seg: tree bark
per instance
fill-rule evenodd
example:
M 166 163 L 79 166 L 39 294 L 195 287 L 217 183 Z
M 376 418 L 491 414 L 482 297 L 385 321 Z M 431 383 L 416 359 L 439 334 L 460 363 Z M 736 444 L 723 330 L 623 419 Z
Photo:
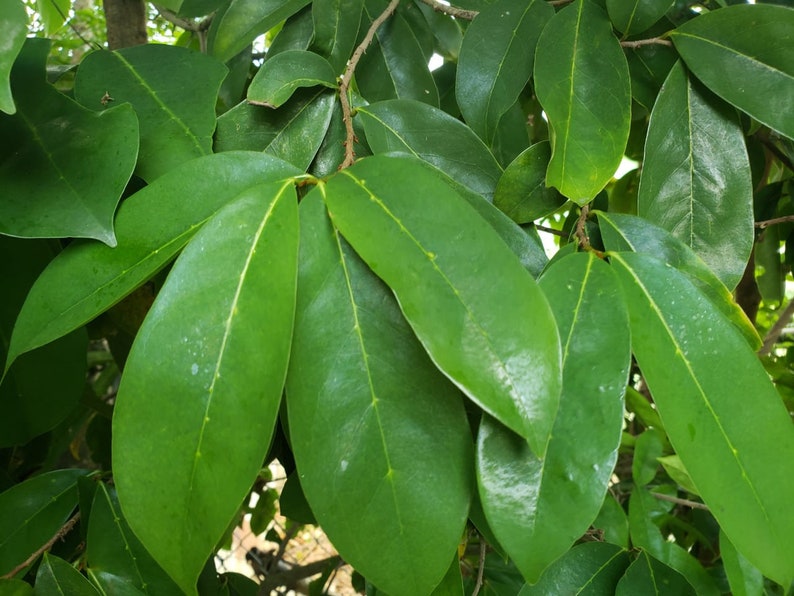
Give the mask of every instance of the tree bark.
M 104 8 L 106 19 L 108 46 L 110 50 L 118 49 L 147 43 L 146 20 L 146 6 L 144 0 L 104 0 Z

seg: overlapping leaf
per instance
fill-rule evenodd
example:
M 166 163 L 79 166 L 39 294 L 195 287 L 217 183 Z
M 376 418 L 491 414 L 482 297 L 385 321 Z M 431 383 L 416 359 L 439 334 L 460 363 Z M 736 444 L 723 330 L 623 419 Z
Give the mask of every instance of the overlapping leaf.
M 700 494 L 727 535 L 740 551 L 768 576 L 787 586 L 794 577 L 794 551 L 788 538 L 794 530 L 794 521 L 787 512 L 787 494 L 794 489 L 794 429 L 778 394 L 756 356 L 729 322 L 683 275 L 671 267 L 643 254 L 613 254 L 612 261 L 623 285 L 631 317 L 633 350 L 664 423 L 669 438 Z M 753 395 L 752 417 L 748 420 L 747 395 Z M 748 433 L 748 424 L 759 432 Z
M 8 114 L 14 114 L 16 110 L 11 90 L 10 79 L 13 64 L 24 43 L 26 35 L 28 18 L 23 2 L 16 0 L 0 3 L 0 29 L 4 32 L 5 40 L 0 50 L 0 110 Z
M 629 567 L 619 582 L 615 592 L 616 596 L 634 596 L 640 594 L 674 594 L 682 596 L 695 596 L 696 592 L 692 586 L 681 574 L 643 551 L 639 555 Z
M 671 70 L 654 106 L 649 125 L 638 197 L 638 214 L 672 233 L 696 252 L 728 288 L 734 288 L 742 275 L 753 244 L 752 183 L 743 133 L 735 111 L 688 77 L 684 67 L 680 63 Z
M 275 55 L 267 60 L 255 75 L 248 89 L 247 96 L 248 101 L 255 104 L 275 108 L 279 107 L 290 98 L 296 89 L 303 87 L 324 86 L 332 89 L 336 88 L 336 75 L 333 69 L 326 59 L 312 52 L 297 50 L 290 50 Z
M 45 551 L 43 559 L 37 571 L 35 589 L 38 594 L 61 594 L 73 596 L 100 596 L 93 584 L 68 562 Z
M 123 190 L 133 171 L 138 150 L 138 122 L 131 106 L 119 106 L 100 114 L 86 110 L 47 83 L 44 70 L 50 43 L 42 39 L 29 39 L 15 63 L 12 75 L 13 91 L 19 110 L 13 117 L 0 114 L 0 138 L 5 139 L 0 151 L 0 185 L 2 196 L 0 203 L 0 233 L 24 237 L 67 237 L 94 238 L 114 247 L 113 215 Z
M 673 30 L 670 36 L 688 68 L 714 92 L 728 102 L 751 115 L 756 119 L 790 138 L 794 138 L 794 104 L 790 101 L 794 91 L 794 9 L 766 4 L 740 4 L 705 13 Z
M 267 180 L 278 180 L 301 173 L 291 166 L 270 156 L 255 153 L 234 152 L 204 157 L 181 166 L 140 191 L 125 201 L 115 222 L 120 245 L 113 249 L 97 243 L 73 242 L 51 262 L 34 284 L 17 319 L 9 347 L 6 368 L 21 354 L 50 342 L 83 325 L 109 308 L 144 282 L 171 260 L 195 233 L 198 228 L 220 208 L 245 189 Z
M 627 36 L 642 32 L 646 30 L 664 16 L 667 11 L 673 6 L 675 0 L 606 0 L 606 6 L 610 19 L 616 28 Z
M 113 52 L 101 50 L 91 53 L 81 63 L 75 82 L 75 97 L 83 105 L 93 110 L 107 109 L 111 106 L 126 102 L 131 103 L 139 117 L 140 127 L 140 155 L 136 170 L 137 174 L 149 182 L 184 162 L 211 152 L 213 131 L 215 126 L 215 104 L 218 91 L 227 71 L 224 66 L 208 56 L 179 47 L 152 44 L 122 49 Z
M 311 9 L 314 32 L 313 48 L 326 57 L 336 73 L 340 75 L 353 51 L 359 29 L 364 4 L 364 0 L 313 0 Z
M 301 484 L 315 515 L 341 554 L 377 586 L 391 594 L 427 594 L 445 575 L 465 524 L 471 489 L 471 437 L 459 393 L 435 368 L 409 328 L 388 288 L 366 267 L 330 223 L 318 190 L 301 202 L 301 247 L 298 302 L 294 342 L 287 384 L 287 398 L 291 436 Z
M 731 590 L 732 596 L 750 596 L 754 594 L 762 594 L 764 590 L 764 578 L 760 571 L 747 561 L 745 557 L 739 553 L 724 533 L 720 531 L 719 542 L 720 555 Z
M 622 159 L 629 133 L 631 108 L 630 79 L 626 58 L 603 10 L 589 0 L 578 0 L 557 13 L 543 30 L 536 49 L 534 75 L 537 96 L 547 115 L 551 129 L 552 155 L 547 174 L 547 183 L 558 188 L 562 194 L 580 204 L 588 203 L 611 179 Z
M 413 160 L 373 156 L 350 167 L 328 181 L 326 199 L 333 221 L 363 259 L 394 290 L 404 314 L 436 365 L 478 404 L 504 424 L 526 438 L 538 457 L 544 454 L 558 405 L 560 385 L 559 339 L 553 318 L 543 294 L 507 247 L 482 218 L 445 182 Z

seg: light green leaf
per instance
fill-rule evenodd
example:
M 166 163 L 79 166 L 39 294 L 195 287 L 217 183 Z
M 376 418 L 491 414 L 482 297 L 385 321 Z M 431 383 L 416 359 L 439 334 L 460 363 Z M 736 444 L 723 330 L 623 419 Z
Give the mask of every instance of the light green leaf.
M 287 400 L 291 438 L 302 487 L 317 519 L 343 557 L 382 590 L 395 595 L 427 594 L 443 579 L 464 529 L 470 500 L 472 455 L 471 436 L 459 392 L 437 371 L 408 326 L 388 288 L 367 268 L 327 219 L 319 188 L 301 201 L 299 292 L 293 348 L 287 384 Z
M 502 171 L 498 163 L 485 145 L 466 125 L 437 108 L 408 100 L 390 100 L 359 107 L 357 112 L 363 122 L 368 144 L 376 154 L 397 151 L 406 152 L 427 161 L 464 186 L 490 199 L 493 194 Z
M 187 594 L 196 594 L 196 580 L 258 473 L 267 450 L 278 411 L 288 357 L 294 312 L 297 250 L 297 204 L 292 180 L 250 188 L 216 214 L 196 235 L 177 260 L 139 332 L 126 364 L 113 417 L 113 474 L 127 522 L 149 552 Z
M 215 104 L 220 86 L 227 72 L 227 68 L 209 56 L 174 46 L 152 44 L 132 47 L 112 52 L 102 50 L 91 53 L 81 62 L 75 81 L 75 98 L 83 105 L 93 110 L 100 110 L 126 102 L 131 103 L 139 117 L 140 127 L 140 154 L 135 173 L 150 182 L 184 162 L 211 152 L 213 131 L 215 126 Z
M 599 513 L 616 460 L 623 419 L 623 397 L 631 361 L 628 317 L 617 280 L 610 268 L 591 253 L 577 253 L 565 257 L 551 266 L 539 282 L 551 306 L 563 341 L 563 386 L 560 404 L 544 460 L 538 459 L 521 438 L 486 416 L 481 423 L 478 439 L 477 472 L 481 500 L 491 529 L 528 582 L 535 583 L 545 568 L 566 551 L 587 529 Z
M 719 549 L 728 581 L 733 596 L 756 596 L 764 594 L 764 579 L 762 573 L 756 568 L 740 553 L 735 548 L 723 531 L 720 531 L 719 540 Z
M 296 13 L 308 4 L 311 0 L 232 0 L 228 8 L 223 14 L 217 26 L 210 50 L 211 54 L 223 62 L 227 61 L 251 44 L 256 37 L 277 25 L 282 21 Z
M 36 7 L 39 16 L 44 27 L 44 33 L 46 37 L 51 37 L 62 27 L 68 16 L 71 8 L 72 0 L 36 0 Z
M 675 0 L 606 0 L 606 8 L 610 18 L 616 29 L 623 33 L 624 37 L 645 31 L 664 16 L 667 11 L 673 6 Z
M 360 25 L 365 0 L 313 0 L 311 7 L 311 11 L 314 30 L 313 48 L 327 58 L 336 74 L 341 74 L 345 67 L 354 49 Z
M 494 205 L 519 224 L 525 224 L 546 216 L 560 208 L 568 200 L 555 189 L 545 185 L 546 172 L 551 155 L 550 145 L 546 140 L 531 146 L 519 155 L 505 170 L 498 183 L 494 197 Z
M 648 429 L 639 435 L 636 439 L 632 463 L 632 477 L 636 486 L 644 486 L 648 484 L 655 478 L 659 465 L 659 458 L 663 455 L 664 445 L 664 435 L 661 431 L 654 429 Z
M 651 556 L 643 550 L 626 571 L 624 576 L 620 580 L 615 591 L 616 596 L 636 596 L 640 594 L 673 594 L 683 596 L 695 596 L 696 592 L 690 583 L 678 572 Z
M 102 114 L 86 110 L 45 82 L 44 69 L 50 46 L 49 40 L 28 39 L 16 61 L 12 74 L 13 91 L 19 110 L 14 117 L 0 114 L 0 138 L 6 139 L 0 149 L 0 233 L 20 237 L 64 237 L 94 238 L 114 247 L 113 215 L 122 192 L 133 171 L 138 149 L 138 123 L 131 106 L 119 106 Z
M 553 6 L 543 0 L 498 0 L 483 9 L 466 30 L 459 57 L 455 90 L 458 104 L 468 125 L 490 146 L 500 119 L 515 102 L 531 76 L 536 43 L 544 27 L 554 14 Z
M 707 12 L 687 22 L 671 32 L 670 37 L 690 70 L 713 91 L 725 100 L 764 124 L 790 138 L 794 138 L 794 104 L 790 101 L 794 92 L 794 10 L 782 6 L 741 4 Z
M 24 5 L 18 0 L 11 0 L 0 3 L 0 28 L 4 33 L 4 42 L 0 50 L 0 111 L 13 115 L 16 111 L 11 89 L 10 78 L 13 64 L 25 41 L 27 30 L 28 17 Z
M 326 200 L 335 225 L 367 263 L 395 292 L 404 314 L 436 365 L 479 405 L 505 425 L 527 438 L 535 454 L 544 455 L 558 405 L 560 386 L 560 363 L 559 340 L 553 316 L 541 291 L 497 234 L 449 185 L 428 169 L 407 159 L 372 156 L 343 171 L 328 182 Z
M 0 510 L 3 514 L 0 518 L 0 575 L 4 575 L 26 560 L 62 528 L 78 502 L 77 479 L 85 475 L 87 471 L 76 469 L 64 469 L 35 476 L 0 493 Z
M 562 194 L 582 205 L 590 201 L 611 179 L 622 159 L 628 138 L 631 112 L 630 76 L 625 56 L 604 11 L 589 0 L 578 0 L 558 12 L 543 30 L 536 49 L 534 76 L 537 96 L 548 117 L 552 147 L 552 155 L 547 174 L 547 184 L 558 188 Z
M 36 574 L 35 594 L 50 595 L 59 594 L 73 596 L 98 596 L 99 592 L 81 573 L 66 561 L 49 553 L 45 552 L 41 563 Z
M 678 485 L 688 492 L 699 496 L 699 494 L 679 456 L 675 455 L 668 455 L 670 456 L 659 457 L 658 460 L 662 465 L 667 473 Z
M 120 208 L 116 223 L 119 244 L 115 249 L 93 242 L 73 242 L 50 263 L 34 284 L 17 319 L 9 347 L 6 368 L 21 354 L 50 342 L 82 326 L 130 293 L 172 260 L 202 224 L 224 205 L 247 188 L 269 180 L 278 180 L 301 173 L 286 163 L 266 155 L 251 153 L 236 152 L 198 158 L 176 169 L 127 199 Z
M 607 492 L 602 507 L 593 523 L 594 528 L 602 530 L 605 542 L 615 544 L 624 548 L 628 549 L 629 545 L 629 537 L 628 519 L 626 513 L 621 505 L 611 493 Z
M 651 113 L 638 197 L 638 215 L 664 228 L 695 251 L 728 288 L 734 288 L 743 274 L 753 243 L 752 191 L 750 169 L 742 130 L 735 111 L 690 79 L 680 63 L 671 70 Z
M 787 512 L 787 495 L 794 490 L 794 428 L 778 394 L 755 354 L 728 321 L 684 276 L 668 265 L 643 255 L 625 253 L 610 257 L 623 284 L 631 317 L 633 350 L 664 423 L 670 441 L 686 467 L 698 491 L 725 532 L 740 551 L 769 577 L 787 586 L 794 577 L 794 547 L 788 537 L 794 532 L 794 520 Z M 747 395 L 753 395 L 752 418 L 747 415 Z
M 312 52 L 297 50 L 290 50 L 278 54 L 266 60 L 254 77 L 248 89 L 247 96 L 249 103 L 273 108 L 277 108 L 286 102 L 298 88 L 305 87 L 322 86 L 333 89 L 337 87 L 335 72 L 326 59 Z

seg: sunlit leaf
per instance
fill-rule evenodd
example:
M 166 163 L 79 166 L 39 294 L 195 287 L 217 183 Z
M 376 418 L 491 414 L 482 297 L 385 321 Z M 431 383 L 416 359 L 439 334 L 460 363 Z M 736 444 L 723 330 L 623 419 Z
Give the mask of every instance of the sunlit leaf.
M 326 59 L 312 52 L 295 50 L 280 53 L 267 60 L 255 75 L 248 88 L 247 97 L 248 101 L 255 104 L 275 108 L 279 107 L 290 98 L 296 89 L 303 87 L 323 86 L 333 89 L 337 87 L 335 72 Z
M 8 114 L 14 114 L 16 109 L 11 90 L 10 77 L 13 64 L 23 45 L 26 38 L 28 17 L 24 5 L 19 0 L 12 0 L 0 3 L 0 28 L 4 33 L 4 42 L 0 50 L 0 110 Z

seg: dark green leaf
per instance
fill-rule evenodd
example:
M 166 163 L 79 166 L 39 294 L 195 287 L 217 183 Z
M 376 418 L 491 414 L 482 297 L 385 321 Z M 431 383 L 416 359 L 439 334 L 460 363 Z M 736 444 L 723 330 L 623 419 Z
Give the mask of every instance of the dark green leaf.
M 303 8 L 288 18 L 283 24 L 273 40 L 272 44 L 267 48 L 266 58 L 270 59 L 282 52 L 294 50 L 299 50 L 303 51 L 308 50 L 311 45 L 314 35 L 314 29 L 312 17 L 312 6 L 310 5 Z
M 314 31 L 313 47 L 327 58 L 336 74 L 341 74 L 353 51 L 357 38 L 364 4 L 364 0 L 313 0 L 311 8 Z
M 786 509 L 787 494 L 794 489 L 794 429 L 778 394 L 755 354 L 731 324 L 683 275 L 668 265 L 643 255 L 625 253 L 611 257 L 624 287 L 631 317 L 633 350 L 664 423 L 670 441 L 686 467 L 698 491 L 726 533 L 741 552 L 768 576 L 787 586 L 794 577 L 794 548 L 788 538 L 794 530 L 794 521 Z M 747 417 L 747 395 L 753 395 L 752 418 Z M 715 355 L 719 355 L 720 366 L 715 367 Z
M 665 15 L 668 10 L 673 6 L 675 0 L 606 0 L 606 7 L 610 18 L 616 29 L 624 33 L 624 37 L 645 31 Z
M 728 102 L 751 115 L 756 119 L 790 138 L 794 138 L 794 103 L 790 102 L 794 91 L 794 10 L 780 6 L 743 4 L 706 12 L 672 31 L 670 36 L 690 70 L 712 90 Z
M 515 102 L 531 76 L 536 43 L 545 25 L 554 14 L 552 6 L 543 0 L 498 0 L 481 11 L 467 29 L 461 47 L 456 80 L 456 98 L 467 123 L 489 146 L 493 140 L 500 119 Z
M 196 235 L 177 260 L 137 336 L 126 365 L 113 417 L 113 456 L 114 478 L 128 523 L 150 553 L 185 592 L 194 594 L 197 577 L 258 473 L 267 450 L 278 410 L 287 362 L 294 309 L 297 247 L 297 215 L 295 191 L 290 180 L 251 188 L 216 214 Z
M 11 90 L 10 79 L 13 64 L 23 45 L 26 38 L 28 17 L 24 5 L 19 0 L 11 0 L 0 4 L 0 28 L 4 33 L 4 42 L 0 51 L 0 110 L 8 114 L 14 114 L 16 110 Z
M 34 591 L 32 586 L 23 580 L 17 579 L 10 579 L 0 578 L 0 595 L 5 596 L 34 596 Z
M 683 596 L 693 596 L 697 595 L 691 584 L 678 572 L 643 551 L 628 568 L 618 584 L 615 592 L 616 596 L 636 596 L 640 594 L 673 594 Z
M 37 571 L 35 589 L 37 594 L 57 594 L 73 596 L 98 596 L 100 592 L 76 569 L 64 560 L 45 552 L 42 561 Z
M 116 239 L 113 230 L 113 215 L 122 192 L 133 171 L 138 149 L 138 124 L 131 106 L 120 106 L 99 114 L 85 109 L 45 82 L 44 68 L 50 45 L 48 40 L 29 38 L 16 61 L 12 74 L 12 87 L 18 110 L 15 116 L 0 115 L 0 138 L 6 139 L 0 150 L 0 186 L 2 193 L 0 204 L 0 233 L 25 237 L 68 237 L 95 238 L 115 247 Z
M 753 243 L 752 189 L 749 164 L 742 130 L 734 110 L 697 84 L 689 80 L 683 66 L 679 64 L 671 70 L 651 114 L 638 196 L 638 214 L 670 232 L 694 250 L 729 288 L 734 288 L 743 274 Z
M 127 48 L 113 52 L 103 50 L 91 53 L 81 63 L 75 82 L 75 97 L 83 105 L 93 110 L 106 109 L 110 106 L 130 102 L 138 115 L 140 124 L 140 154 L 135 173 L 149 182 L 184 162 L 211 152 L 213 131 L 215 126 L 215 104 L 218 91 L 227 71 L 223 65 L 208 56 L 179 47 L 152 44 Z
M 287 384 L 287 398 L 292 444 L 304 492 L 318 520 L 339 552 L 371 581 L 391 594 L 427 594 L 444 577 L 465 525 L 471 490 L 471 437 L 460 395 L 435 368 L 410 330 L 388 288 L 363 264 L 329 221 L 318 190 L 302 200 L 299 292 L 293 348 Z
M 674 49 L 666 46 L 653 44 L 627 50 L 627 59 L 631 76 L 631 83 L 632 97 L 640 104 L 649 111 L 653 108 L 657 96 L 672 67 L 677 61 L 678 57 Z
M 225 0 L 175 0 L 180 3 L 178 10 L 178 15 L 185 17 L 200 17 L 208 15 L 218 9 Z
M 755 244 L 754 251 L 755 264 L 757 268 L 756 281 L 764 303 L 770 305 L 781 305 L 785 297 L 785 284 L 787 271 L 784 269 L 780 251 L 781 242 L 779 226 L 771 226 L 764 231 Z
M 296 89 L 303 87 L 323 86 L 333 89 L 337 87 L 335 72 L 326 59 L 312 52 L 297 50 L 290 50 L 278 54 L 268 59 L 255 75 L 248 89 L 247 98 L 250 103 L 276 108 L 282 105 L 292 96 Z
M 764 579 L 760 571 L 756 568 L 740 553 L 736 549 L 724 533 L 720 531 L 719 549 L 731 590 L 732 596 L 753 596 L 764 593 Z
M 544 455 L 558 404 L 560 385 L 559 339 L 553 317 L 541 291 L 491 227 L 450 186 L 431 171 L 409 159 L 372 156 L 347 169 L 328 181 L 326 201 L 335 224 L 366 262 L 394 290 L 404 314 L 438 367 L 481 407 L 527 439 L 537 456 Z
M 551 129 L 552 155 L 547 174 L 547 183 L 558 188 L 562 194 L 582 205 L 590 201 L 611 179 L 622 159 L 629 134 L 631 98 L 628 67 L 625 56 L 603 10 L 589 0 L 577 0 L 553 16 L 543 31 L 537 45 L 535 60 L 535 76 L 536 94 L 547 115 Z

